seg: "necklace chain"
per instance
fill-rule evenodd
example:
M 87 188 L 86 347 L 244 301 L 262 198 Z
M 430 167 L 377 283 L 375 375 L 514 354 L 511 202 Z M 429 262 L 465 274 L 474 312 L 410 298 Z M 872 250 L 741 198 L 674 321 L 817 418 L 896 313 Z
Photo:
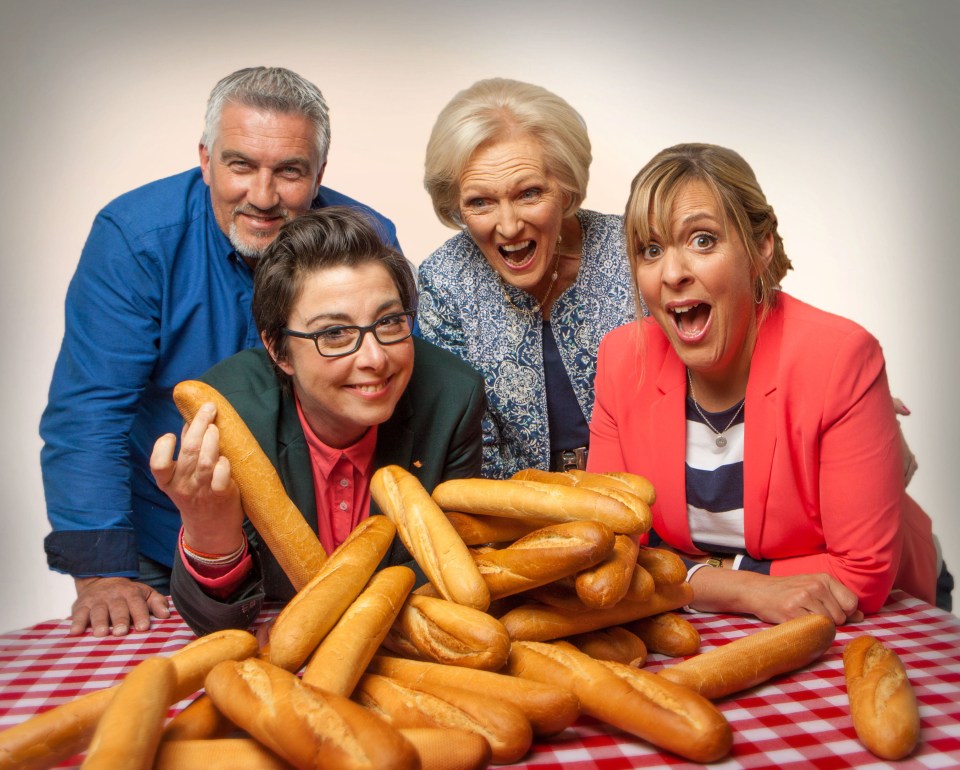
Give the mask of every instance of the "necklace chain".
M 513 308 L 522 314 L 533 317 L 541 313 L 544 304 L 546 303 L 558 277 L 560 256 L 560 244 L 561 240 L 558 236 L 556 257 L 553 271 L 550 283 L 548 286 L 542 302 L 538 300 L 534 297 L 535 306 L 531 309 L 520 307 L 513 300 L 508 292 L 506 284 L 498 273 L 497 275 L 503 285 L 504 294 L 507 301 Z
M 691 397 L 695 408 L 697 412 L 711 430 L 716 436 L 715 442 L 717 447 L 722 448 L 726 446 L 727 441 L 723 434 L 729 430 L 745 406 L 745 398 L 741 400 L 739 406 L 730 421 L 722 431 L 718 431 L 710 421 L 696 400 L 691 372 L 687 368 L 687 376 L 689 384 Z

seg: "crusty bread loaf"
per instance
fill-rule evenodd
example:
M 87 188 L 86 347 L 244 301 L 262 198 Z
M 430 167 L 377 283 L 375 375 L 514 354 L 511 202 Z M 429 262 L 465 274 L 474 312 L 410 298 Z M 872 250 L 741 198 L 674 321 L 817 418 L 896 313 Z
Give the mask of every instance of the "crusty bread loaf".
M 649 573 L 657 586 L 672 585 L 685 582 L 687 569 L 682 559 L 676 554 L 666 549 L 640 546 L 637 557 L 637 563 Z
M 152 767 L 167 712 L 173 703 L 176 678 L 174 667 L 168 658 L 152 657 L 144 660 L 131 670 L 120 685 L 99 721 L 82 767 L 86 770 L 148 770 Z
M 0 732 L 0 770 L 44 770 L 83 750 L 89 743 L 98 721 L 114 696 L 118 685 L 81 696 L 32 717 L 26 721 Z M 206 674 L 219 662 L 230 659 L 239 660 L 255 654 L 258 648 L 256 640 L 249 632 L 229 628 L 195 640 L 171 655 L 169 659 L 174 665 L 176 678 L 174 702 L 184 699 L 197 691 L 202 685 Z
M 226 737 L 234 728 L 234 725 L 220 712 L 206 694 L 201 694 L 190 704 L 165 725 L 161 738 L 162 742 L 188 740 L 200 740 Z
M 652 522 L 652 514 L 649 504 L 634 492 L 632 488 L 622 482 L 604 475 L 575 470 L 568 471 L 575 479 L 574 485 L 577 489 L 590 490 L 612 498 L 622 503 L 634 513 L 643 523 L 640 531 L 645 532 L 650 529 Z
M 279 756 L 297 767 L 338 770 L 393 768 L 415 769 L 420 765 L 413 745 L 382 719 L 345 698 L 325 692 L 304 683 L 293 674 L 260 659 L 252 658 L 241 662 L 228 662 L 218 665 L 207 677 L 205 689 L 218 707 L 234 722 Z
M 602 562 L 579 573 L 576 578 L 575 585 L 576 594 L 585 605 L 593 609 L 603 609 L 614 605 L 624 598 L 630 586 L 636 566 L 636 558 L 639 547 L 634 537 L 620 534 L 616 536 L 614 548 Z
M 340 619 L 319 645 L 307 665 L 302 677 L 303 681 L 331 693 L 348 697 L 395 620 L 415 582 L 415 575 L 409 567 L 399 565 L 386 568 L 374 575 L 365 589 L 342 615 Z
M 504 548 L 473 553 L 473 558 L 489 588 L 492 599 L 497 599 L 537 587 L 575 573 L 598 563 L 612 551 L 615 543 L 614 533 L 603 523 L 591 521 L 577 521 L 547 526 L 533 531 Z
M 191 421 L 204 403 L 213 402 L 217 410 L 215 422 L 220 434 L 220 453 L 229 460 L 232 476 L 239 489 L 244 511 L 297 591 L 302 588 L 313 578 L 325 560 L 326 555 L 317 537 L 299 510 L 287 494 L 274 467 L 247 426 L 227 399 L 209 384 L 188 379 L 175 386 L 172 397 L 185 421 Z
M 546 471 L 539 469 L 531 468 L 529 469 L 523 469 L 513 474 L 511 478 L 513 480 L 533 481 L 537 482 L 558 484 L 562 486 L 574 486 L 576 483 L 576 478 L 572 475 L 566 472 L 556 472 Z
M 573 692 L 564 687 L 526 680 L 494 672 L 379 655 L 372 660 L 367 673 L 379 674 L 412 685 L 424 682 L 476 692 L 493 694 L 518 707 L 530 721 L 534 734 L 540 736 L 553 735 L 572 725 L 580 713 L 579 702 Z
M 529 722 L 519 708 L 492 694 L 485 694 L 448 686 L 422 682 L 413 685 L 375 674 L 366 674 L 359 682 L 354 695 L 354 699 L 398 728 L 432 727 L 465 729 L 482 735 L 490 745 L 494 763 L 514 763 L 527 753 L 532 743 L 532 730 Z
M 689 688 L 709 699 L 716 699 L 754 686 L 783 673 L 801 668 L 820 657 L 835 639 L 836 628 L 832 620 L 822 615 L 808 614 L 753 633 L 659 671 L 658 675 Z
M 442 509 L 478 514 L 520 518 L 533 518 L 555 523 L 580 520 L 602 521 L 617 533 L 639 534 L 649 529 L 649 521 L 612 497 L 590 490 L 556 484 L 512 479 L 508 480 L 484 479 L 454 479 L 442 483 L 433 490 L 432 497 Z
M 645 601 L 639 602 L 623 600 L 609 609 L 574 611 L 539 605 L 527 605 L 513 609 L 500 618 L 512 640 L 547 641 L 623 623 L 685 606 L 692 598 L 692 590 L 687 582 L 673 586 L 664 586 Z
M 696 654 L 700 647 L 700 636 L 698 631 L 689 621 L 675 613 L 663 613 L 627 623 L 626 628 L 641 638 L 649 651 L 674 657 L 683 657 Z
M 381 467 L 373 475 L 370 486 L 371 496 L 383 512 L 395 523 L 399 536 L 428 579 L 445 599 L 483 611 L 488 608 L 490 600 L 489 591 L 466 546 L 446 516 L 438 507 L 416 477 L 397 465 Z
M 866 748 L 881 759 L 898 760 L 910 754 L 915 748 L 920 736 L 919 712 L 915 696 L 903 665 L 898 655 L 871 636 L 864 635 L 855 639 L 844 648 L 843 657 L 845 675 L 852 720 L 857 736 Z
M 383 643 L 385 647 L 406 657 L 485 670 L 497 670 L 505 664 L 509 650 L 510 639 L 502 623 L 486 613 L 440 598 L 410 594 Z
M 639 637 L 622 626 L 612 626 L 611 627 L 569 637 L 564 640 L 571 644 L 581 651 L 596 659 L 614 661 L 638 667 L 644 666 L 647 656 L 647 647 Z
M 398 731 L 413 744 L 419 755 L 421 770 L 481 770 L 487 767 L 492 757 L 490 745 L 484 737 L 468 730 L 447 728 L 402 728 Z
M 548 524 L 532 519 L 522 519 L 447 511 L 445 514 L 466 545 L 471 546 L 512 542 L 537 529 Z
M 653 505 L 656 499 L 655 489 L 650 481 L 643 476 L 626 472 L 606 472 L 601 475 L 607 478 L 620 482 L 632 491 L 636 495 L 649 505 Z
M 705 699 L 680 686 L 662 682 L 655 674 L 621 664 L 599 662 L 566 643 L 547 644 L 532 642 L 517 642 L 512 647 L 508 669 L 511 674 L 548 683 L 562 683 L 572 689 L 580 699 L 582 712 L 695 762 L 712 762 L 726 755 L 732 744 L 731 727 L 716 708 Z
M 153 770 L 290 770 L 292 765 L 279 757 L 253 738 L 218 738 L 209 740 L 197 739 L 188 739 L 173 741 L 163 741 L 158 749 Z
M 357 597 L 376 570 L 391 544 L 396 530 L 392 522 L 384 516 L 371 516 L 360 523 L 334 552 L 315 576 L 281 611 L 269 632 L 269 646 L 261 656 L 273 664 L 291 671 L 298 670 L 344 612 Z

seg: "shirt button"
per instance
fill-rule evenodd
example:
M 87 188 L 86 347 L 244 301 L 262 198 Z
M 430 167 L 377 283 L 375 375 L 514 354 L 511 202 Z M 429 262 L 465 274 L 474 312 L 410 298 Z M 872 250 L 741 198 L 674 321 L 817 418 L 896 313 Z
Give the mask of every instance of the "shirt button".
M 339 483 L 341 487 L 345 487 L 349 486 L 349 482 L 346 478 L 342 478 Z
M 346 502 L 340 502 L 339 504 L 339 508 L 344 511 L 347 510 L 347 506 L 348 507 Z

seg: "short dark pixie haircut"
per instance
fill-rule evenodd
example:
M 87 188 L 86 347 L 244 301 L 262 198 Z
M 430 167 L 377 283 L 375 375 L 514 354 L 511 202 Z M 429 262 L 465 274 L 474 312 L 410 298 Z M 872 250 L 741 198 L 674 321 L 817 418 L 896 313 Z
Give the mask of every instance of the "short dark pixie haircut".
M 255 323 L 265 342 L 277 355 L 278 360 L 286 360 L 289 340 L 281 331 L 288 324 L 291 311 L 300 294 L 306 278 L 317 271 L 340 266 L 355 267 L 372 263 L 381 264 L 390 275 L 399 293 L 404 310 L 416 310 L 416 282 L 411 265 L 403 255 L 384 243 L 385 235 L 377 222 L 361 210 L 342 206 L 332 206 L 310 211 L 283 225 L 260 259 L 255 272 L 252 308 Z M 278 376 L 288 385 L 289 376 L 278 369 Z

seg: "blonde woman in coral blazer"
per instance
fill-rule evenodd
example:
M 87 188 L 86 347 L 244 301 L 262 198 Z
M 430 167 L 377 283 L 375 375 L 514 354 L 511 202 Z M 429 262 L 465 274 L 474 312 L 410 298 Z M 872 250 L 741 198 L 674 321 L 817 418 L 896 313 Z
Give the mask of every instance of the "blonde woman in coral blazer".
M 879 609 L 895 586 L 933 604 L 938 566 L 929 518 L 905 492 L 901 447 L 879 343 L 857 324 L 807 305 L 775 289 L 790 265 L 776 231 L 776 220 L 747 164 L 735 152 L 707 145 L 681 145 L 658 154 L 635 179 L 625 222 L 632 271 L 653 317 L 615 329 L 601 343 L 588 468 L 597 471 L 624 470 L 648 476 L 657 491 L 653 527 L 664 542 L 690 560 L 695 609 L 744 613 L 775 623 L 809 611 L 830 616 L 839 624 Z M 727 444 L 723 434 L 742 436 L 742 455 L 731 460 L 734 477 L 742 461 L 741 544 L 709 562 L 728 569 L 698 568 L 714 554 L 704 549 L 703 515 L 687 507 L 687 464 L 691 461 L 687 417 L 698 413 L 709 428 L 708 454 Z

